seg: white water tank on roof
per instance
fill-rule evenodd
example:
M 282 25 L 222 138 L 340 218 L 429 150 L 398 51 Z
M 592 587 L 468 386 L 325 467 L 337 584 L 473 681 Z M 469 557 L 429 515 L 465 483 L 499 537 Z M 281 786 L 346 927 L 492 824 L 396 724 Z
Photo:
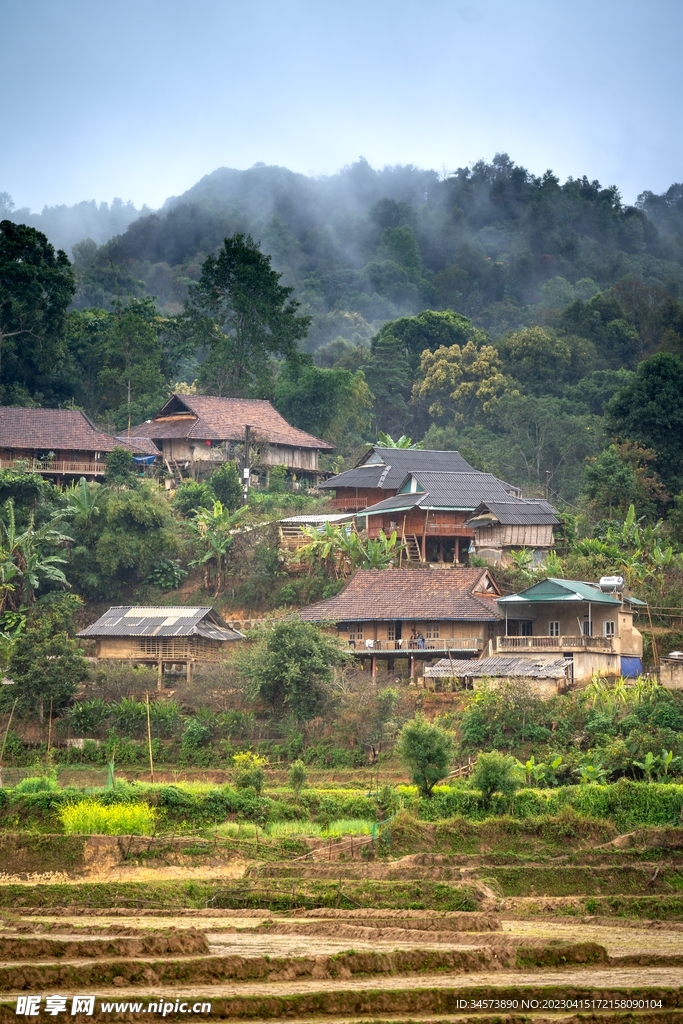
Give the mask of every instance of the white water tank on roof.
M 616 591 L 621 592 L 624 588 L 624 578 L 620 576 L 604 576 L 599 581 L 599 587 L 603 592 Z

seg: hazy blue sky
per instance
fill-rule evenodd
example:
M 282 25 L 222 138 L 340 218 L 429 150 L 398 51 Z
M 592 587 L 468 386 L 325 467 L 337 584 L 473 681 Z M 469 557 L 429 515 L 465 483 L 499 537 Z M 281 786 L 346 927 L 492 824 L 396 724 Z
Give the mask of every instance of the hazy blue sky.
M 263 0 L 0 0 L 2 129 L 0 149 L 0 191 L 8 190 L 19 207 L 119 197 L 156 206 L 219 166 L 248 167 L 260 160 L 307 173 L 329 173 L 363 154 L 374 167 L 398 162 L 449 170 L 502 150 L 538 174 L 550 166 L 561 176 L 585 174 L 619 186 L 629 201 L 645 188 L 660 191 L 683 178 L 682 83 L 683 2 L 673 0 Z

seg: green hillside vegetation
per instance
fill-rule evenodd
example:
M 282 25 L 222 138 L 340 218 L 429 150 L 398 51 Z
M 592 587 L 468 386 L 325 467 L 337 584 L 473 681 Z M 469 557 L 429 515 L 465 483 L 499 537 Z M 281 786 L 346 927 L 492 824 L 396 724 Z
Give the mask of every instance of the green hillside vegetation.
M 550 171 L 539 178 L 502 155 L 445 177 L 409 166 L 373 171 L 363 160 L 326 179 L 313 180 L 281 168 L 257 166 L 247 171 L 218 170 L 156 213 L 140 217 L 100 246 L 90 239 L 75 244 L 71 261 L 32 228 L 6 220 L 2 233 L 2 401 L 7 404 L 77 405 L 110 430 L 150 417 L 179 381 L 208 393 L 269 398 L 297 426 L 334 443 L 348 464 L 379 431 L 412 437 L 438 449 L 458 447 L 472 463 L 536 493 L 576 505 L 588 502 L 592 521 L 623 515 L 632 501 L 650 518 L 669 510 L 683 487 L 680 438 L 683 337 L 681 206 L 680 185 L 659 196 L 645 191 L 634 206 L 624 205 L 617 189 L 576 177 L 561 183 Z
M 83 408 L 104 429 L 122 430 L 155 414 L 175 388 L 271 400 L 291 423 L 336 445 L 324 468 L 348 468 L 374 442 L 459 450 L 474 465 L 521 487 L 527 496 L 547 494 L 560 512 L 556 551 L 538 568 L 525 550 L 497 576 L 506 587 L 522 588 L 547 575 L 587 580 L 618 573 L 648 606 L 636 620 L 644 634 L 646 667 L 682 645 L 683 569 L 683 211 L 680 185 L 625 206 L 616 189 L 580 178 L 561 183 L 549 172 L 539 178 L 502 156 L 446 177 L 404 166 L 376 172 L 362 161 L 327 179 L 313 180 L 276 167 L 217 171 L 156 213 L 139 217 L 107 241 L 78 241 L 69 257 L 31 224 L 8 218 L 0 223 L 0 400 L 4 404 Z M 292 608 L 336 594 L 357 568 L 386 568 L 396 560 L 397 538 L 370 541 L 334 528 L 311 536 L 296 565 L 278 546 L 277 519 L 329 507 L 305 479 L 295 494 L 283 466 L 243 504 L 239 474 L 234 464 L 170 493 L 160 486 L 162 470 L 137 471 L 127 450 L 110 454 L 104 482 L 59 487 L 23 470 L 0 470 L 0 669 L 16 685 L 0 687 L 0 763 L 48 778 L 50 766 L 141 770 L 149 765 L 145 692 L 151 692 L 150 725 L 153 761 L 168 767 L 236 770 L 235 755 L 261 757 L 284 771 L 301 764 L 287 796 L 272 793 L 263 763 L 241 764 L 250 782 L 219 798 L 213 818 L 286 826 L 301 820 L 325 830 L 335 820 L 368 822 L 403 809 L 424 819 L 497 813 L 555 815 L 568 803 L 580 812 L 643 824 L 667 824 L 676 813 L 683 752 L 681 699 L 646 682 L 595 684 L 586 692 L 540 701 L 523 689 L 454 694 L 442 707 L 398 677 L 376 687 L 316 628 L 287 617 Z M 213 604 L 228 617 L 260 623 L 231 661 L 156 699 L 156 676 L 145 669 L 93 667 L 75 639 L 76 630 L 111 603 Z M 305 771 L 358 771 L 376 756 L 387 771 L 415 781 L 419 789 L 318 797 L 305 784 Z M 5 820 L 23 820 L 24 807 L 62 805 L 66 790 L 55 782 L 14 795 Z M 481 755 L 479 784 L 438 786 L 447 767 Z

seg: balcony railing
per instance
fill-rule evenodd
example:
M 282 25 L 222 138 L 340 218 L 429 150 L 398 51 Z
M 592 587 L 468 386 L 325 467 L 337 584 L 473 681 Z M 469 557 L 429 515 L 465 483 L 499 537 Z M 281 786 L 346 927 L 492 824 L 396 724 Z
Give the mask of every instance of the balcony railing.
M 376 502 L 362 498 L 344 497 L 346 498 L 339 498 L 329 499 L 328 504 L 336 511 L 357 511 L 366 508 Z
M 422 645 L 416 640 L 365 640 L 361 639 L 349 642 L 349 647 L 358 654 L 363 654 L 379 652 L 394 652 L 413 653 L 424 651 L 437 653 L 460 652 L 477 652 L 483 649 L 484 643 L 483 638 L 446 638 L 442 639 L 426 639 Z
M 0 469 L 9 469 L 34 473 L 42 473 L 52 475 L 104 475 L 106 468 L 105 459 L 91 462 L 29 459 L 6 460 L 0 459 Z
M 536 650 L 547 649 L 555 651 L 578 649 L 589 649 L 609 652 L 613 652 L 613 639 L 609 637 L 576 635 L 578 636 L 515 636 L 497 637 L 497 651 L 522 650 Z

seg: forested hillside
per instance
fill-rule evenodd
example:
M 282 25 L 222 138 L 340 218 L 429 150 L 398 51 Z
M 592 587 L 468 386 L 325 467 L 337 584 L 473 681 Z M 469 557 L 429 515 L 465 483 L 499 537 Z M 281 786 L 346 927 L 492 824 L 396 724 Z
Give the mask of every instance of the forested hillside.
M 269 397 L 293 423 L 333 442 L 348 460 L 379 431 L 409 435 L 431 447 L 459 447 L 472 463 L 522 486 L 527 494 L 543 494 L 586 508 L 596 521 L 635 501 L 650 516 L 666 511 L 683 487 L 681 442 L 683 363 L 683 191 L 675 184 L 661 197 L 645 191 L 634 206 L 624 205 L 617 189 L 581 177 L 561 183 L 550 171 L 539 178 L 502 155 L 447 176 L 406 166 L 375 171 L 363 160 L 330 177 L 316 179 L 260 164 L 247 171 L 219 169 L 156 213 L 140 217 L 103 245 L 88 237 L 73 246 L 73 265 L 27 235 L 3 246 L 6 266 L 28 245 L 51 285 L 32 301 L 28 293 L 5 303 L 2 381 L 4 403 L 76 404 L 105 426 L 120 427 L 150 416 L 179 381 L 209 393 Z M 240 295 L 265 295 L 246 338 L 233 315 L 240 275 L 256 274 Z M 24 344 L 14 332 L 20 318 L 34 319 Z

